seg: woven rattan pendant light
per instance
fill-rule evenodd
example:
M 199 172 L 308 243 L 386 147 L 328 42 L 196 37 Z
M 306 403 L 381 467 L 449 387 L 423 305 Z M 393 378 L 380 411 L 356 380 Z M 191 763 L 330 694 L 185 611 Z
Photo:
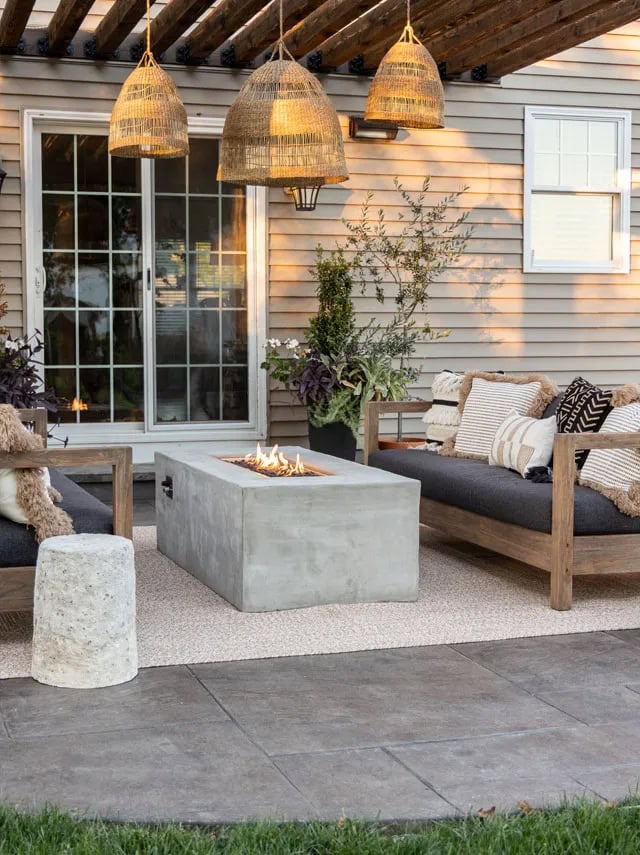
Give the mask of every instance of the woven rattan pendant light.
M 109 153 L 116 156 L 132 158 L 177 158 L 186 156 L 189 151 L 187 116 L 174 81 L 156 62 L 151 51 L 150 38 L 150 0 L 147 0 L 147 18 L 146 49 L 138 65 L 125 81 L 112 111 L 109 136 Z
M 442 128 L 444 120 L 444 91 L 436 64 L 428 51 L 416 36 L 410 22 L 410 0 L 407 0 L 407 23 L 399 39 L 383 57 L 369 90 L 364 116 L 366 120 L 384 122 L 409 128 Z
M 220 180 L 236 184 L 289 187 L 316 187 L 345 181 L 348 177 L 341 128 L 336 112 L 318 80 L 293 59 L 284 46 L 282 0 L 280 0 L 280 38 L 273 59 L 263 65 L 248 78 L 228 111 L 222 137 L 218 175 Z

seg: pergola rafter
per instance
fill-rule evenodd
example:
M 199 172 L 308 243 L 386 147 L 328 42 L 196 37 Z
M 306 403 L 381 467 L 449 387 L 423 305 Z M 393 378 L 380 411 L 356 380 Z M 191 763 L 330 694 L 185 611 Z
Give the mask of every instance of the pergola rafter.
M 326 0 L 306 17 L 285 34 L 285 42 L 288 49 L 294 57 L 299 58 L 308 53 L 348 24 L 378 4 L 381 0 Z
M 439 3 L 431 3 L 426 7 L 414 7 L 412 17 L 416 34 L 425 44 L 435 57 L 431 42 L 435 34 L 440 34 L 443 39 L 448 33 L 457 34 L 460 29 L 468 28 L 472 30 L 477 29 L 478 22 L 484 19 L 485 15 L 492 17 L 495 25 L 495 16 L 500 9 L 504 7 L 504 0 L 454 0 L 449 2 Z M 375 69 L 389 48 L 396 42 L 400 32 L 385 32 L 365 51 L 360 52 L 362 69 Z
M 35 0 L 6 0 L 0 23 L 0 53 L 10 53 L 15 51 L 21 39 L 27 24 L 30 15 L 35 4 Z
M 234 37 L 228 49 L 225 64 L 234 65 L 241 65 L 249 62 L 271 47 L 279 35 L 279 2 L 272 2 Z M 317 7 L 317 0 L 288 0 L 284 8 L 283 22 L 285 31 L 302 20 Z
M 211 0 L 171 0 L 154 19 L 151 25 L 151 40 L 152 50 L 158 54 L 163 52 L 181 37 L 184 32 L 211 6 Z
M 46 40 L 46 53 L 51 56 L 62 56 L 96 0 L 61 0 L 54 14 L 47 31 Z
M 185 57 L 189 62 L 196 64 L 203 61 L 218 48 L 238 30 L 264 6 L 263 0 L 245 0 L 241 3 L 236 0 L 222 0 L 187 38 L 184 51 Z
M 357 55 L 362 54 L 370 47 L 377 43 L 388 30 L 394 32 L 397 40 L 406 17 L 406 0 L 385 0 L 382 3 L 329 38 L 319 45 L 317 55 L 313 59 L 313 65 L 328 68 L 336 68 Z M 445 4 L 447 0 L 438 0 L 439 3 Z
M 597 9 L 586 16 L 557 27 L 552 32 L 538 37 L 530 38 L 520 45 L 511 49 L 487 65 L 489 76 L 500 77 L 596 37 L 637 20 L 640 15 L 640 0 L 601 0 Z
M 534 39 L 541 39 L 551 35 L 561 26 L 569 25 L 589 13 L 603 7 L 603 0 L 561 0 L 545 7 L 536 12 L 535 8 L 531 8 L 534 0 L 529 0 L 531 14 L 496 34 L 489 32 L 486 37 L 465 51 L 452 51 L 453 57 L 446 70 L 452 74 L 459 74 L 477 65 L 478 53 L 483 57 L 483 64 L 488 65 L 508 52 L 525 47 Z
M 109 56 L 117 49 L 144 15 L 146 11 L 146 0 L 115 0 L 112 6 L 100 23 L 94 34 L 94 51 L 97 56 Z M 150 0 L 151 5 L 156 0 Z

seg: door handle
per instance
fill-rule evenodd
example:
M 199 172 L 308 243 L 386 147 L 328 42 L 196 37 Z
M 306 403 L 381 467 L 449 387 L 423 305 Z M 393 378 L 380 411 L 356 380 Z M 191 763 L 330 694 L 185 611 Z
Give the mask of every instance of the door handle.
M 37 296 L 42 296 L 45 294 L 47 286 L 47 277 L 45 268 L 41 266 L 36 267 L 35 286 L 35 292 Z

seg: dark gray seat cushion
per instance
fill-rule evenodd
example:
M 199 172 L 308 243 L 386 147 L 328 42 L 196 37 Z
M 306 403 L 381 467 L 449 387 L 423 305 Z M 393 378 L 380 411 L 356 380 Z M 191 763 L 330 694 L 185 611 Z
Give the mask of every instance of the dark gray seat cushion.
M 61 494 L 63 499 L 60 505 L 71 516 L 76 533 L 113 533 L 111 509 L 63 474 L 50 469 L 51 483 Z M 0 567 L 9 567 L 32 566 L 36 564 L 38 547 L 31 529 L 0 516 Z
M 552 505 L 552 484 L 529 482 L 516 473 L 500 467 L 489 466 L 486 462 L 441 456 L 436 453 L 422 450 L 390 450 L 376 452 L 369 457 L 370 465 L 401 475 L 419 480 L 425 497 L 494 519 L 543 532 L 551 533 Z M 575 486 L 575 517 L 574 530 L 576 535 L 626 534 L 640 532 L 640 519 L 622 514 L 609 499 L 588 487 Z

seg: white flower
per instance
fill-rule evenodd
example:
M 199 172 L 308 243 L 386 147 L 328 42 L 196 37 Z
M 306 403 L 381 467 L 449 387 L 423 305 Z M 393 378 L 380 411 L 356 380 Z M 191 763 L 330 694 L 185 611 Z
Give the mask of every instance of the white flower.
M 14 352 L 20 350 L 20 345 L 18 341 L 10 340 L 6 340 L 4 346 L 6 351 Z
M 271 338 L 266 340 L 266 345 L 264 345 L 272 348 L 276 348 L 281 346 L 281 342 L 279 339 L 275 338 Z
M 285 345 L 289 350 L 293 350 L 299 346 L 299 343 L 297 339 L 293 338 L 294 339 L 288 339 L 285 341 Z
M 292 356 L 293 359 L 295 360 L 299 360 L 300 358 L 299 354 L 295 353 Z

